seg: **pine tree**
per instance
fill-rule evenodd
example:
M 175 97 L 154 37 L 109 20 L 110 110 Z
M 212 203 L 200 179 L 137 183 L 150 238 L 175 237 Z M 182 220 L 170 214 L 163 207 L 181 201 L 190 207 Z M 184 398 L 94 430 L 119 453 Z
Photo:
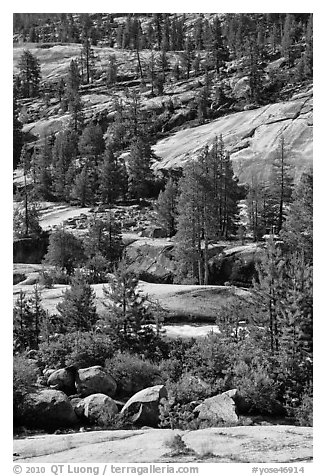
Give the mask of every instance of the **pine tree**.
M 194 25 L 194 45 L 196 50 L 202 50 L 203 48 L 203 22 L 202 15 L 199 15 Z
M 148 196 L 150 192 L 150 187 L 153 180 L 153 173 L 151 169 L 152 153 L 150 146 L 146 140 L 139 138 L 132 143 L 128 162 L 128 188 L 130 195 L 138 199 L 143 198 Z
M 14 210 L 13 219 L 13 232 L 14 238 L 39 237 L 42 233 L 42 229 L 40 225 L 40 217 L 38 205 L 34 202 L 28 199 L 25 199 L 25 204 L 17 205 Z
M 313 14 L 310 14 L 305 33 L 305 50 L 303 56 L 303 66 L 304 74 L 306 78 L 312 78 L 313 74 Z
M 116 83 L 117 79 L 118 69 L 116 61 L 116 57 L 115 55 L 111 55 L 109 56 L 107 72 L 106 83 L 109 88 Z
M 185 50 L 181 55 L 181 62 L 186 74 L 186 79 L 190 79 L 190 72 L 194 57 L 194 46 L 191 38 L 187 37 L 185 45 Z
M 53 198 L 52 193 L 52 174 L 51 170 L 52 156 L 52 148 L 55 140 L 53 135 L 47 135 L 47 133 L 43 139 L 43 142 L 39 150 L 36 151 L 35 168 L 35 180 L 34 191 L 37 196 L 45 200 L 50 200 Z
M 41 73 L 39 61 L 29 50 L 24 50 L 18 65 L 19 69 L 19 75 L 21 84 L 20 93 L 23 98 L 33 97 L 37 97 L 39 93 L 39 86 L 41 78 Z
M 111 204 L 115 200 L 121 195 L 124 195 L 125 190 L 128 186 L 128 180 L 125 174 L 124 168 L 122 163 L 118 161 L 111 149 L 106 149 L 106 150 L 103 156 L 103 159 L 99 166 L 99 170 L 98 174 L 99 178 L 99 192 L 102 202 L 106 204 Z
M 25 293 L 21 291 L 15 303 L 13 314 L 13 321 L 14 329 L 13 333 L 15 350 L 19 350 L 20 351 L 30 349 L 38 349 L 42 324 L 45 318 L 45 312 L 41 304 L 41 296 L 38 287 L 35 286 L 32 296 L 27 299 Z
M 79 151 L 81 156 L 85 157 L 91 161 L 92 161 L 92 165 L 96 165 L 100 156 L 102 155 L 105 149 L 105 142 L 103 138 L 103 133 L 101 127 L 97 124 L 89 123 L 84 129 L 79 139 L 78 146 Z
M 274 224 L 276 228 L 276 232 L 280 234 L 285 218 L 286 205 L 290 204 L 293 188 L 293 175 L 292 169 L 286 157 L 286 153 L 284 139 L 285 138 L 281 137 L 279 151 L 272 165 L 272 174 L 271 178 L 270 191 L 272 199 L 272 205 L 276 213 L 276 220 Z
M 287 61 L 289 66 L 293 66 L 294 56 L 294 51 L 293 47 L 294 43 L 294 28 L 295 20 L 293 14 L 288 13 L 285 17 L 284 24 L 282 40 L 282 53 L 284 57 L 285 57 Z
M 113 277 L 109 279 L 109 286 L 104 289 L 104 294 L 108 301 L 105 305 L 107 309 L 104 323 L 106 332 L 119 349 L 142 353 L 148 349 L 149 345 L 159 336 L 160 328 L 160 322 L 156 321 L 147 302 L 146 297 L 137 290 L 138 280 L 134 274 L 129 271 L 126 262 L 122 261 L 116 270 Z M 150 324 L 156 324 L 156 333 Z
M 71 60 L 66 83 L 66 89 L 63 101 L 66 105 L 64 108 L 67 107 L 69 112 L 71 115 L 71 128 L 77 133 L 82 132 L 84 119 L 83 112 L 83 104 L 80 96 L 79 89 L 80 84 L 81 80 L 77 62 L 73 60 Z
M 180 256 L 181 265 L 185 270 L 185 274 L 189 273 L 200 284 L 208 284 L 208 250 L 210 241 L 222 237 L 226 237 L 235 230 L 237 218 L 237 204 L 239 197 L 239 193 L 237 181 L 233 175 L 233 171 L 229 155 L 225 151 L 222 137 L 213 144 L 211 151 L 206 147 L 196 162 L 192 163 L 185 167 L 183 176 L 179 183 L 180 194 L 178 199 L 177 210 L 178 211 L 176 240 L 178 244 L 177 252 Z
M 78 267 L 84 260 L 84 250 L 81 241 L 71 233 L 67 231 L 62 227 L 57 229 L 50 234 L 48 251 L 45 257 L 45 261 L 46 263 L 57 267 L 71 275 L 76 267 Z
M 53 191 L 57 198 L 65 200 L 69 198 L 74 177 L 69 176 L 68 172 L 76 159 L 78 154 L 78 136 L 76 132 L 69 129 L 58 132 L 52 150 L 52 164 L 53 168 L 52 172 L 53 178 Z
M 107 261 L 111 270 L 114 268 L 121 258 L 123 246 L 121 232 L 121 226 L 119 222 L 113 220 L 113 219 L 108 213 L 106 219 L 100 219 L 95 216 L 89 220 L 88 227 L 88 231 L 84 239 L 84 246 L 87 257 L 92 258 L 97 255 L 103 256 Z
M 166 229 L 169 237 L 172 237 L 176 232 L 177 201 L 178 187 L 175 182 L 171 177 L 167 183 L 165 187 L 164 191 L 161 191 L 158 197 L 155 208 L 158 215 L 158 220 L 161 225 Z
M 303 173 L 298 184 L 294 190 L 293 201 L 290 205 L 289 209 L 286 213 L 286 220 L 280 236 L 284 241 L 287 249 L 303 254 L 307 263 L 312 263 L 313 253 L 313 177 L 312 170 Z
M 162 37 L 162 14 L 160 13 L 154 13 L 153 16 L 153 25 L 155 33 L 155 38 L 157 42 L 158 47 L 159 51 L 161 49 Z
M 265 316 L 265 322 L 261 322 L 260 325 L 267 325 L 270 344 L 270 349 L 273 354 L 280 350 L 280 341 L 282 330 L 282 317 L 281 308 L 284 296 L 285 282 L 285 267 L 286 263 L 279 246 L 277 248 L 272 238 L 270 239 L 265 253 L 257 267 L 258 273 L 258 282 L 255 283 L 255 290 L 257 302 L 259 303 L 263 316 Z
M 22 128 L 23 126 L 19 119 L 19 109 L 17 101 L 19 92 L 15 83 L 14 82 L 13 93 L 13 168 L 15 169 L 17 166 L 19 161 L 22 148 L 23 144 L 23 137 Z
M 86 279 L 81 272 L 76 272 L 72 279 L 70 288 L 65 291 L 63 301 L 57 305 L 57 309 L 60 315 L 61 315 L 67 326 L 67 331 L 80 331 L 85 332 L 93 330 L 98 318 L 96 310 L 95 299 L 96 296 L 94 291 L 88 283 Z
M 83 207 L 92 202 L 94 197 L 94 190 L 91 183 L 91 180 L 89 168 L 86 163 L 75 177 L 72 187 L 71 194 L 71 198 L 72 198 L 78 201 L 80 206 Z
M 89 84 L 94 75 L 94 71 L 95 67 L 94 63 L 95 59 L 94 57 L 94 53 L 92 49 L 92 36 L 93 26 L 92 21 L 89 14 L 81 14 L 82 34 L 82 41 L 81 62 L 82 68 L 85 72 L 85 80 L 86 84 Z

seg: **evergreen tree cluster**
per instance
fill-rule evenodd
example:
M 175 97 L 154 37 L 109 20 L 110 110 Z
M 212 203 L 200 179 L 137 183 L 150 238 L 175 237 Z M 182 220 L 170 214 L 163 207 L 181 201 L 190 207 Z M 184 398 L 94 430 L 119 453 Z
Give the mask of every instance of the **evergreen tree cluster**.
M 216 138 L 211 150 L 206 147 L 198 159 L 185 167 L 183 175 L 179 182 L 179 192 L 174 219 L 176 223 L 177 256 L 180 263 L 181 274 L 188 276 L 198 284 L 208 284 L 209 271 L 208 267 L 209 253 L 209 245 L 217 240 L 228 238 L 235 233 L 238 219 L 238 203 L 240 196 L 240 191 L 237 179 L 234 175 L 230 157 L 224 146 L 223 138 Z M 174 200 L 163 200 L 161 195 L 158 205 L 161 209 L 160 215 L 166 214 L 164 207 L 168 208 L 172 214 L 175 207 Z M 172 186 L 170 182 L 164 196 L 172 195 Z

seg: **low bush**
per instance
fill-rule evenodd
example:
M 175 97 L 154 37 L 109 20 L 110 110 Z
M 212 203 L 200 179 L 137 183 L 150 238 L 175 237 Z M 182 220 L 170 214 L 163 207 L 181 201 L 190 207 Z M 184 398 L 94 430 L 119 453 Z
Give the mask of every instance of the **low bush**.
M 21 406 L 25 395 L 33 391 L 38 377 L 40 373 L 38 368 L 36 362 L 28 358 L 24 353 L 19 355 L 15 355 L 13 359 L 13 410 L 14 420 L 16 423 L 19 419 L 19 416 L 21 412 Z
M 113 345 L 109 338 L 105 335 L 92 332 L 74 332 L 72 333 L 58 335 L 48 342 L 43 342 L 39 348 L 39 357 L 45 367 L 52 368 L 60 368 L 71 365 L 74 365 L 79 368 L 83 368 L 95 365 L 99 365 L 104 366 L 106 359 L 111 358 L 115 350 Z
M 143 359 L 137 355 L 125 352 L 119 353 L 106 361 L 105 365 L 109 373 L 118 383 L 118 387 L 117 392 L 120 397 L 128 397 L 145 388 L 164 383 L 164 382 L 161 376 L 159 367 L 148 360 Z
M 172 403 L 169 401 L 163 401 L 160 405 L 159 409 L 160 411 L 160 420 L 159 427 L 163 428 L 187 430 L 195 430 L 199 429 L 201 423 L 199 419 L 194 416 L 193 410 L 194 406 L 190 403 L 185 404 L 177 403 Z
M 47 288 L 52 288 L 54 284 L 58 284 L 65 285 L 70 283 L 70 277 L 66 271 L 59 268 L 55 268 L 50 270 L 45 270 L 40 273 L 40 284 L 46 287 Z
M 302 396 L 301 402 L 299 406 L 294 410 L 294 416 L 297 423 L 301 426 L 306 426 L 313 427 L 313 400 L 312 387 L 309 387 Z
M 182 376 L 178 382 L 167 382 L 167 386 L 169 397 L 174 401 L 181 404 L 188 403 L 192 401 L 196 401 L 204 399 L 216 394 L 216 388 L 214 385 L 208 384 L 199 378 L 187 373 Z

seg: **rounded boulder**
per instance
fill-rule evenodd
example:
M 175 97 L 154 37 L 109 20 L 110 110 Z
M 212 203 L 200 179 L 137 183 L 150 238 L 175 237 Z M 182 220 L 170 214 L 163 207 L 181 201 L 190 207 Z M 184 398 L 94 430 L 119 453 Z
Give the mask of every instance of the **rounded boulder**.
M 29 427 L 49 430 L 53 430 L 64 427 L 74 427 L 78 422 L 77 417 L 71 404 L 66 394 L 62 391 L 50 389 L 43 389 L 36 392 L 29 394 L 24 398 L 22 412 L 22 419 L 25 425 Z
M 116 381 L 107 373 L 103 367 L 99 366 L 95 366 L 83 369 L 79 369 L 76 375 L 75 384 L 77 393 L 84 397 L 94 394 L 101 393 L 111 397 L 115 395 L 117 387 Z
M 118 414 L 118 408 L 116 404 L 112 398 L 102 393 L 97 393 L 84 398 L 78 405 L 76 409 L 79 415 L 81 413 L 90 423 L 95 424 L 102 426 L 106 426 L 110 421 L 114 415 Z

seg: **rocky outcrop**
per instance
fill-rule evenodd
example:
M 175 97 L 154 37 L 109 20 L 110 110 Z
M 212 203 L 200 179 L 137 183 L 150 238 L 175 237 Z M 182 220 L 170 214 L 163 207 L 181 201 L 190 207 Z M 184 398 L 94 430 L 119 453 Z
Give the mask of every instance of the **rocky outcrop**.
M 90 368 L 79 369 L 77 373 L 75 382 L 77 393 L 85 397 L 92 394 L 98 393 L 102 393 L 106 395 L 111 397 L 115 395 L 117 387 L 117 384 L 113 378 L 107 373 L 103 367 L 99 366 L 88 367 Z
M 223 251 L 222 253 L 216 255 L 209 260 L 209 270 L 210 282 L 216 284 L 223 284 L 227 282 L 238 285 L 251 285 L 253 278 L 257 277 L 256 265 L 260 260 L 263 253 L 263 246 L 255 243 L 246 245 L 233 247 Z
M 76 390 L 75 389 L 75 380 L 77 369 L 72 366 L 54 371 L 49 377 L 47 381 L 47 385 L 54 388 L 58 390 L 62 390 L 64 392 L 68 395 L 74 394 Z
M 85 398 L 79 402 L 76 406 L 75 411 L 78 416 L 83 417 L 87 419 L 89 423 L 94 424 L 101 426 L 105 426 L 109 424 L 113 416 L 118 413 L 118 408 L 116 404 L 113 399 L 103 394 L 99 393 L 97 394 L 93 394 Z
M 151 426 L 156 426 L 159 421 L 159 404 L 162 399 L 168 397 L 167 388 L 163 385 L 157 385 L 142 390 L 131 397 L 124 406 L 121 411 L 121 414 L 129 418 L 134 423 Z
M 66 394 L 62 391 L 50 389 L 44 389 L 28 394 L 23 401 L 21 419 L 22 422 L 29 427 L 50 430 L 52 430 L 63 427 L 74 427 L 78 422 L 76 415 L 70 402 Z
M 194 408 L 193 412 L 198 415 L 198 419 L 208 421 L 212 424 L 218 424 L 222 422 L 229 425 L 236 424 L 238 423 L 238 416 L 236 412 L 235 401 L 230 395 L 235 395 L 226 392 L 222 394 L 211 397 L 206 399 L 200 404 Z
M 176 273 L 177 267 L 173 257 L 173 252 L 174 245 L 165 240 L 159 243 L 149 239 L 147 240 L 138 240 L 126 247 L 126 256 L 128 260 L 130 270 L 135 272 L 143 280 L 156 283 L 172 283 Z
M 40 237 L 34 237 L 15 239 L 13 243 L 13 259 L 14 263 L 41 263 L 47 251 L 48 246 L 49 242 L 49 234 L 44 231 Z

